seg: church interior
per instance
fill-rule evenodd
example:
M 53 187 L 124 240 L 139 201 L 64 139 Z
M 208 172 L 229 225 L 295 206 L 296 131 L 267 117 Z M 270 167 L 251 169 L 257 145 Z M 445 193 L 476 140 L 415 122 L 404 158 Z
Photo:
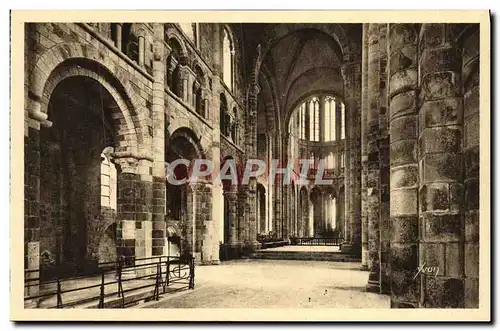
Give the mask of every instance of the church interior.
M 136 258 L 189 253 L 199 265 L 214 265 L 251 256 L 267 244 L 287 245 L 314 239 L 317 244 L 333 240 L 340 253 L 350 257 L 369 274 L 365 290 L 389 296 L 391 308 L 478 308 L 479 300 L 479 24 L 324 23 L 117 23 L 25 23 L 24 138 L 24 269 L 46 271 L 63 266 L 68 272 L 122 257 L 131 264 Z M 219 170 L 230 160 L 241 166 L 249 159 L 278 160 L 281 165 L 293 164 L 291 184 L 280 175 L 251 177 L 247 183 L 208 178 L 175 186 L 167 181 L 167 166 L 178 159 L 207 159 Z M 315 179 L 319 170 L 332 184 L 317 185 Z M 187 178 L 191 169 L 179 167 L 175 177 Z M 417 273 L 422 266 L 435 267 L 436 274 Z M 309 160 L 311 168 L 302 173 L 298 160 Z

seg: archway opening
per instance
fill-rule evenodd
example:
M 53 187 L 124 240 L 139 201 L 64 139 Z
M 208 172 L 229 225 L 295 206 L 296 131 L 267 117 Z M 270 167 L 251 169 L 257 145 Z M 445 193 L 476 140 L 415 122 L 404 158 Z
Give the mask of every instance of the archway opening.
M 173 169 L 168 171 L 166 186 L 166 211 L 167 227 L 172 226 L 181 230 L 175 235 L 181 237 L 181 242 L 180 251 L 190 253 L 193 248 L 193 228 L 194 224 L 193 201 L 194 198 L 192 189 L 189 185 L 189 178 L 191 171 L 191 165 L 195 159 L 202 157 L 198 140 L 191 130 L 186 128 L 181 128 L 173 132 L 170 139 L 166 139 L 165 154 L 165 161 L 170 169 L 172 164 L 178 160 L 187 160 L 189 164 L 180 163 L 175 165 Z M 167 237 L 167 241 L 172 240 Z
M 58 266 L 59 274 L 79 274 L 89 272 L 99 259 L 99 254 L 106 250 L 111 251 L 110 256 L 116 255 L 116 246 L 112 239 L 107 243 L 100 243 L 104 233 L 114 232 L 114 227 L 110 227 L 109 211 L 116 207 L 116 191 L 111 195 L 111 185 L 116 185 L 116 170 L 109 157 L 101 157 L 106 148 L 115 146 L 116 130 L 113 126 L 112 113 L 121 111 L 111 95 L 100 83 L 88 77 L 74 76 L 62 80 L 55 88 L 49 98 L 48 115 L 53 124 L 51 128 L 40 128 L 40 249 L 53 257 L 47 260 L 41 257 L 41 268 L 45 268 L 50 275 L 51 266 Z M 107 180 L 107 200 L 103 198 L 103 179 L 102 172 L 103 160 L 113 171 L 114 184 Z M 114 234 L 109 234 L 110 239 L 114 238 Z
M 260 183 L 258 183 L 257 186 L 257 215 L 258 219 L 257 224 L 257 233 L 265 233 L 267 232 L 267 228 L 266 207 L 266 191 L 264 186 Z

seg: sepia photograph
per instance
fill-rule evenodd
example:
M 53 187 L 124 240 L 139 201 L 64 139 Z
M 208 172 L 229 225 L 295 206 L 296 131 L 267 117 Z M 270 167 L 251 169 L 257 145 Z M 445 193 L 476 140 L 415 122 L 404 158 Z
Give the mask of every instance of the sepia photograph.
M 12 191 L 11 239 L 11 320 L 170 320 L 185 321 L 384 320 L 490 320 L 490 15 L 488 11 L 315 12 L 227 12 L 11 11 L 12 104 L 11 109 Z M 232 314 L 215 314 L 226 309 L 234 309 Z

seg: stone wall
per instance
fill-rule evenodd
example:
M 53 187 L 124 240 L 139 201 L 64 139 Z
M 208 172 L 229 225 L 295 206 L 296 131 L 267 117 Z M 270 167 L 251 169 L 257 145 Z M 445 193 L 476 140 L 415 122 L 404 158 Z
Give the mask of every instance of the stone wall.
M 364 170 L 367 174 L 364 209 L 368 222 L 370 280 L 367 287 L 374 288 L 374 278 L 380 283 L 376 291 L 385 292 L 385 283 L 390 280 L 391 306 L 397 308 L 438 307 L 477 307 L 478 303 L 478 194 L 478 112 L 478 41 L 477 26 L 454 24 L 389 24 L 385 36 L 386 25 L 366 24 L 368 58 L 376 61 L 376 71 L 372 71 L 374 61 L 365 66 L 367 87 L 365 131 L 366 163 Z M 383 69 L 381 58 L 384 47 L 375 53 L 386 37 L 388 44 L 388 86 L 387 95 L 389 100 L 390 178 L 384 177 L 386 161 L 387 126 L 383 109 L 384 91 L 382 78 Z M 379 200 L 371 204 L 369 199 L 370 175 L 374 170 L 378 175 L 370 181 L 380 190 Z M 390 185 L 390 225 L 386 226 L 384 221 L 387 199 L 383 185 Z M 387 246 L 382 229 L 390 229 L 390 260 L 384 264 Z M 370 149 L 379 156 L 370 157 Z M 377 159 L 376 166 L 368 163 Z M 369 123 L 376 116 L 377 120 Z

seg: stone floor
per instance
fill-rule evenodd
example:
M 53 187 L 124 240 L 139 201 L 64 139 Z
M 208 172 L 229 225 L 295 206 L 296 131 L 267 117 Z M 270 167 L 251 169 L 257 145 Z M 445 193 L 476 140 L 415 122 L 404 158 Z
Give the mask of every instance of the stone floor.
M 368 272 L 359 270 L 359 263 L 311 261 L 241 260 L 227 262 L 214 266 L 196 266 L 195 290 L 189 290 L 178 295 L 164 298 L 157 302 L 151 302 L 141 306 L 145 308 L 389 308 L 389 296 L 382 295 L 366 292 L 365 288 L 368 278 Z

